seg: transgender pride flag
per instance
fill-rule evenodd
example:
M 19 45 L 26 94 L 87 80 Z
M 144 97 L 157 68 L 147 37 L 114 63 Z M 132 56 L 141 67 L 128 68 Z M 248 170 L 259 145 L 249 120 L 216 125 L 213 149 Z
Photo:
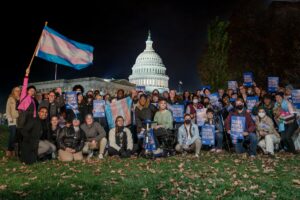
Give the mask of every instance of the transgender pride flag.
M 36 51 L 36 56 L 44 59 L 51 62 L 68 66 L 79 70 L 86 67 L 92 63 L 93 59 L 93 47 L 89 45 L 84 44 L 71 40 L 60 34 L 55 31 L 47 26 L 45 26 L 42 33 L 37 52 Z
M 132 101 L 130 97 L 126 97 L 118 101 L 110 103 L 111 104 L 106 104 L 105 109 L 106 118 L 110 129 L 115 127 L 115 120 L 117 116 L 122 116 L 124 119 L 124 125 L 127 126 L 131 124 L 131 107 Z

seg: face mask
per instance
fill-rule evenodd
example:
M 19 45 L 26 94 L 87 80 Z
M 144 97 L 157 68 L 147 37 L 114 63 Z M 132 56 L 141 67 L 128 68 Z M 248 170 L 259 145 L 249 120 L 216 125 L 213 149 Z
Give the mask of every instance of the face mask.
M 264 118 L 266 114 L 267 113 L 261 112 L 259 112 L 258 115 L 260 118 Z
M 193 99 L 193 103 L 196 104 L 198 103 L 198 99 Z
M 235 107 L 239 110 L 243 110 L 244 106 L 242 105 L 238 105 Z
M 184 121 L 186 125 L 187 124 L 190 124 L 191 122 L 191 120 L 189 119 Z

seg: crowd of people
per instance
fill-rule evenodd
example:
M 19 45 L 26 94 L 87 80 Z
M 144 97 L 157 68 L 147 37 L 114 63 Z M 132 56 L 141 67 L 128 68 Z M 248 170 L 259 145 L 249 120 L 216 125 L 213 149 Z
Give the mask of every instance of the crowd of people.
M 293 138 L 299 134 L 299 117 L 291 101 L 291 86 L 279 87 L 276 93 L 269 93 L 260 86 L 254 84 L 248 88 L 242 84 L 236 90 L 230 89 L 218 89 L 218 102 L 212 102 L 210 88 L 204 88 L 193 93 L 186 91 L 181 95 L 176 94 L 176 90 L 165 91 L 161 94 L 157 89 L 148 95 L 142 91 L 132 90 L 129 95 L 120 89 L 116 95 L 107 93 L 103 95 L 98 90 L 85 92 L 81 85 L 74 86 L 73 91 L 77 92 L 78 113 L 66 108 L 66 102 L 61 88 L 50 91 L 41 98 L 36 98 L 36 88 L 28 85 L 29 70 L 27 68 L 22 88 L 17 87 L 13 88 L 7 102 L 6 112 L 9 126 L 9 135 L 6 156 L 18 156 L 21 161 L 27 164 L 31 164 L 40 160 L 51 159 L 58 159 L 62 161 L 89 159 L 97 155 L 99 159 L 103 159 L 107 156 L 119 156 L 124 159 L 134 155 L 139 156 L 145 149 L 145 137 L 141 137 L 147 130 L 145 121 L 152 121 L 153 135 L 157 149 L 163 149 L 166 144 L 166 137 L 173 136 L 174 142 L 169 143 L 168 149 L 172 149 L 180 154 L 193 152 L 195 157 L 199 157 L 201 148 L 216 153 L 221 153 L 225 150 L 233 149 L 237 154 L 248 153 L 251 158 L 255 158 L 258 150 L 273 158 L 276 151 L 283 151 L 297 154 Z M 115 120 L 115 125 L 111 130 L 105 117 L 94 117 L 93 100 L 104 100 L 106 104 L 120 100 L 129 96 L 132 100 L 131 110 L 132 120 L 131 125 L 125 126 L 123 116 L 118 116 Z M 209 146 L 202 144 L 201 131 L 203 125 L 215 125 L 215 145 Z M 231 131 L 232 119 L 237 116 L 245 117 L 245 126 L 242 133 L 243 139 L 232 138 Z M 183 122 L 179 123 L 174 121 L 172 112 L 169 108 L 173 105 L 184 105 L 184 111 Z M 196 112 L 200 109 L 205 109 L 204 123 L 199 126 Z M 248 96 L 255 96 L 259 99 L 253 108 L 248 109 L 247 100 Z

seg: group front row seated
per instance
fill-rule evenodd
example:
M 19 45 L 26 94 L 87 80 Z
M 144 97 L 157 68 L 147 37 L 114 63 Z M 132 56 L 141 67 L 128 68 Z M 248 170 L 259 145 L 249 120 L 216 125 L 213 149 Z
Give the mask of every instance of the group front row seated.
M 124 126 L 124 117 L 118 116 L 115 121 L 115 127 L 110 130 L 107 137 L 105 130 L 98 122 L 94 121 L 93 116 L 89 114 L 85 116 L 84 123 L 80 125 L 80 120 L 76 118 L 67 120 L 65 127 L 60 128 L 58 122 L 58 117 L 54 115 L 50 117 L 50 124 L 47 123 L 48 111 L 48 107 L 40 107 L 36 117 L 26 121 L 25 125 L 21 130 L 22 139 L 20 145 L 20 159 L 27 164 L 31 164 L 42 158 L 46 157 L 55 158 L 57 150 L 59 160 L 64 161 L 82 160 L 85 153 L 89 159 L 93 157 L 95 149 L 99 151 L 98 158 L 102 160 L 106 152 L 111 156 L 119 156 L 122 158 L 126 158 L 138 152 L 143 147 L 144 141 L 139 141 L 139 146 L 134 144 L 133 140 L 133 136 L 129 128 Z M 255 122 L 245 107 L 243 99 L 237 98 L 235 105 L 235 111 L 231 112 L 226 119 L 224 124 L 228 134 L 231 134 L 231 125 L 233 116 L 240 116 L 245 118 L 245 129 L 243 133 L 243 139 L 237 139 L 233 143 L 236 152 L 241 153 L 248 152 L 252 158 L 256 155 L 257 146 L 261 148 L 264 153 L 274 157 L 274 149 L 281 141 L 280 136 L 274 126 L 273 120 L 268 116 L 265 109 L 259 107 Z M 193 121 L 195 114 L 186 113 L 184 116 L 184 123 L 179 127 L 177 135 L 177 144 L 174 149 L 179 153 L 191 152 L 195 152 L 195 157 L 199 157 L 200 150 L 202 146 L 201 135 L 201 129 Z M 159 148 L 163 142 L 162 138 L 166 135 L 174 133 L 172 114 L 167 108 L 167 102 L 163 99 L 159 101 L 159 109 L 153 117 L 157 125 L 153 127 L 154 139 L 157 143 Z M 215 145 L 212 146 L 211 152 L 222 152 L 224 129 L 222 119 L 215 113 L 213 109 L 209 108 L 206 111 L 207 118 L 203 125 L 214 125 L 215 129 Z M 147 112 L 151 118 L 151 111 L 145 104 L 146 98 L 142 96 L 136 111 L 138 117 L 148 117 Z M 289 149 L 289 138 L 287 135 L 284 142 Z M 287 124 L 283 130 L 287 132 L 292 125 Z M 145 128 L 137 127 L 140 132 L 144 132 Z M 276 98 L 280 99 L 281 95 Z

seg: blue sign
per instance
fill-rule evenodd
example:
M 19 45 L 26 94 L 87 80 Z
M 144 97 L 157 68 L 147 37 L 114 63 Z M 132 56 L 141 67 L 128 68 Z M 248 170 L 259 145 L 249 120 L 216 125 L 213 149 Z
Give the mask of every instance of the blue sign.
M 196 122 L 199 127 L 202 127 L 204 124 L 207 117 L 206 115 L 206 111 L 207 109 L 205 108 L 201 108 L 203 109 L 197 109 L 196 112 Z
M 246 100 L 247 110 L 251 112 L 254 107 L 258 101 L 258 99 L 259 101 L 258 96 L 248 96 Z
M 201 86 L 200 89 L 202 90 L 207 89 L 211 90 L 211 86 L 209 85 L 203 85 L 205 86 Z
M 271 92 L 276 92 L 278 88 L 279 84 L 279 77 L 268 77 L 268 91 Z
M 297 109 L 300 109 L 300 89 L 295 89 L 297 90 L 292 90 L 292 101 L 294 105 Z
M 104 117 L 105 117 L 105 101 L 103 100 L 93 100 L 93 117 L 97 118 Z
M 237 90 L 238 86 L 237 81 L 228 81 L 228 89 L 232 89 L 235 93 Z
M 154 137 L 153 129 L 151 127 L 151 130 L 150 128 L 148 132 L 147 130 L 146 136 L 145 136 L 143 141 L 144 143 L 144 148 L 146 151 L 150 151 L 151 152 L 158 149 L 157 148 L 157 147 Z
M 202 138 L 201 136 L 202 142 L 202 144 L 205 145 L 214 146 L 215 144 L 215 126 L 213 125 L 206 124 L 202 126 L 201 132 Z
M 145 86 L 136 86 L 136 90 L 139 91 L 145 92 Z
M 210 93 L 209 100 L 210 98 L 210 103 L 213 105 L 218 105 L 219 95 L 218 93 L 212 93 L 211 95 Z
M 244 86 L 249 87 L 251 87 L 253 84 L 253 73 L 251 72 L 245 72 L 244 74 L 243 72 Z
M 244 116 L 231 116 L 231 128 L 230 133 L 233 143 L 236 143 L 237 140 L 242 140 L 244 139 L 243 132 L 245 131 L 246 125 L 246 121 Z
M 78 108 L 77 97 L 77 93 L 76 91 L 72 91 L 70 92 L 66 92 L 65 95 L 66 105 L 66 109 L 70 109 L 74 111 L 75 114 L 79 113 Z
M 168 105 L 168 108 L 172 113 L 173 118 L 175 122 L 184 122 L 184 105 L 176 104 L 174 105 Z

